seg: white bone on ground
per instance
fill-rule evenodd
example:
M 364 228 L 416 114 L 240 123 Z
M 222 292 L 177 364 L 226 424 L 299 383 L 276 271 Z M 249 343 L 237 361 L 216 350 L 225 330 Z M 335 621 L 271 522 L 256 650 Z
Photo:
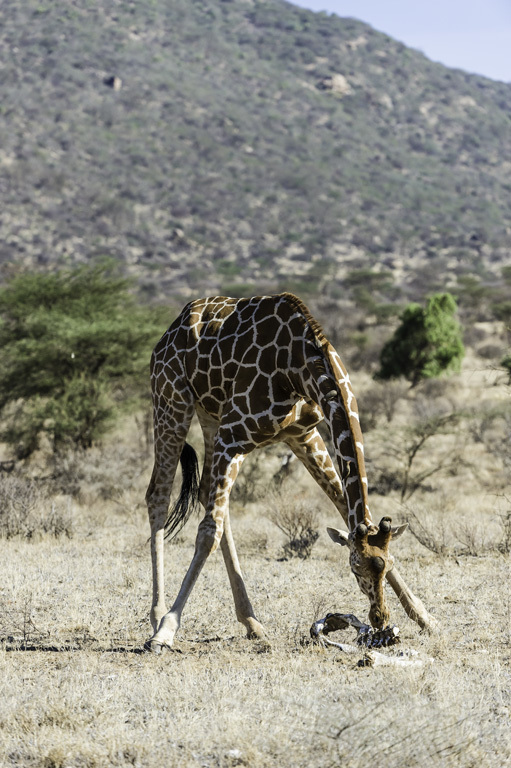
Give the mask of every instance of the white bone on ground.
M 372 666 L 392 666 L 405 667 L 416 666 L 414 667 L 422 666 L 424 662 L 420 659 L 416 658 L 409 658 L 402 656 L 388 656 L 372 649 L 365 651 L 364 658 L 369 660 Z M 320 640 L 322 644 L 327 644 L 338 648 L 344 652 L 350 654 L 360 654 L 360 646 L 355 646 L 348 644 L 334 642 L 325 636 L 321 636 Z M 407 652 L 411 655 L 415 655 L 418 653 L 414 650 Z

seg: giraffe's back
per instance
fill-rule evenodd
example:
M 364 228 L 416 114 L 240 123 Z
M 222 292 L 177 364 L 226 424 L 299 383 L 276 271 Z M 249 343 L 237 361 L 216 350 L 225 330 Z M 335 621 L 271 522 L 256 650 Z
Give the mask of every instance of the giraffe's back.
M 227 405 L 258 417 L 266 411 L 271 417 L 281 417 L 291 406 L 294 385 L 292 371 L 304 367 L 303 344 L 305 326 L 309 335 L 313 334 L 310 325 L 315 323 L 299 300 L 289 294 L 241 299 L 216 297 L 195 300 L 186 306 L 159 342 L 153 354 L 153 377 L 159 390 L 163 387 L 190 388 L 197 403 L 211 416 L 220 419 Z

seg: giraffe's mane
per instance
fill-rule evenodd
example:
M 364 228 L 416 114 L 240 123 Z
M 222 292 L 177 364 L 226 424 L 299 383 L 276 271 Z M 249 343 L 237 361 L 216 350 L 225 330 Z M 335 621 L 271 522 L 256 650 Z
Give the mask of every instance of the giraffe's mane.
M 282 298 L 296 311 L 303 315 L 310 329 L 316 338 L 320 343 L 322 345 L 328 342 L 322 327 L 318 321 L 313 316 L 303 301 L 293 294 L 287 292 L 282 294 Z
M 349 397 L 349 392 L 345 382 L 339 388 L 339 392 L 343 403 L 345 416 L 352 438 L 354 454 L 356 458 L 356 462 L 357 472 L 360 478 L 365 478 L 366 476 L 363 452 L 360 447 L 362 440 L 359 421 L 354 419 L 348 403 Z M 286 293 L 282 295 L 288 304 L 296 311 L 302 314 L 310 331 L 321 346 L 326 357 L 332 363 L 330 356 L 334 351 L 327 339 L 320 324 L 311 314 L 303 302 L 297 297 L 290 293 Z M 364 505 L 367 510 L 367 518 L 369 523 L 371 523 L 371 518 L 367 506 L 367 487 L 361 479 L 360 485 L 361 493 L 364 500 Z

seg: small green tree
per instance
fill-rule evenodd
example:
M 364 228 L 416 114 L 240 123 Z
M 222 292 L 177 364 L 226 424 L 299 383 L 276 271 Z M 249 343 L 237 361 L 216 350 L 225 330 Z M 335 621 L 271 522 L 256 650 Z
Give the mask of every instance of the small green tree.
M 26 458 L 37 448 L 42 434 L 48 434 L 55 453 L 64 447 L 87 448 L 105 432 L 119 409 L 133 402 L 147 386 L 147 373 L 151 342 L 156 341 L 161 330 L 147 311 L 138 306 L 129 292 L 129 282 L 115 275 L 109 263 L 53 273 L 20 274 L 0 291 L 0 348 L 3 354 L 0 374 L 0 410 L 4 421 L 1 438 L 12 446 L 17 458 Z
M 506 370 L 508 377 L 508 383 L 511 384 L 511 354 L 507 354 L 502 360 L 501 363 L 502 367 Z
M 428 301 L 425 309 L 415 303 L 409 304 L 401 315 L 401 324 L 383 348 L 380 357 L 380 369 L 375 377 L 381 379 L 390 379 L 402 376 L 408 379 L 414 387 L 423 379 L 438 377 L 445 372 L 459 369 L 464 353 L 460 326 L 455 316 L 456 310 L 456 301 L 450 293 L 434 294 Z

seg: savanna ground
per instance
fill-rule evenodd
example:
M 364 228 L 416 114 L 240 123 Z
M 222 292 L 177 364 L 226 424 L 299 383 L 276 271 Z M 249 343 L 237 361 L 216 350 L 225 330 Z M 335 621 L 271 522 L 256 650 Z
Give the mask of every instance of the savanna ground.
M 472 355 L 457 378 L 398 392 L 387 422 L 382 399 L 389 385 L 379 388 L 361 374 L 353 376 L 365 422 L 370 481 L 373 517 L 391 514 L 395 523 L 409 518 L 422 543 L 410 532 L 392 547 L 404 578 L 439 622 L 440 631 L 428 636 L 407 618 L 392 591 L 387 589 L 392 621 L 400 626 L 403 647 L 417 649 L 424 666 L 399 669 L 357 667 L 358 658 L 309 644 L 310 623 L 332 610 L 366 617 L 367 604 L 350 573 L 345 552 L 332 545 L 324 530 L 339 518 L 301 469 L 296 465 L 277 493 L 263 494 L 286 449 L 276 448 L 261 460 L 247 460 L 232 507 L 233 529 L 246 579 L 258 616 L 269 632 L 271 649 L 246 640 L 235 616 L 221 553 L 211 556 L 188 603 L 174 651 L 155 656 L 140 652 L 148 634 L 151 579 L 147 524 L 143 498 L 151 469 L 150 446 L 145 444 L 143 424 L 130 421 L 99 450 L 93 449 L 65 469 L 75 494 L 40 494 L 26 508 L 26 520 L 5 521 L 10 494 L 25 486 L 12 474 L 3 478 L 0 638 L 0 765 L 55 768 L 105 766 L 322 766 L 379 764 L 389 766 L 503 766 L 511 762 L 511 655 L 509 389 L 503 377 Z M 285 537 L 268 516 L 271 509 L 317 507 L 315 525 L 321 534 L 308 559 L 281 559 Z M 168 601 L 174 597 L 192 555 L 196 524 L 193 519 L 166 551 Z M 437 418 L 438 426 L 413 456 L 403 500 L 402 489 L 412 448 L 398 456 L 428 420 Z M 354 633 L 343 632 L 334 638 L 351 643 Z

